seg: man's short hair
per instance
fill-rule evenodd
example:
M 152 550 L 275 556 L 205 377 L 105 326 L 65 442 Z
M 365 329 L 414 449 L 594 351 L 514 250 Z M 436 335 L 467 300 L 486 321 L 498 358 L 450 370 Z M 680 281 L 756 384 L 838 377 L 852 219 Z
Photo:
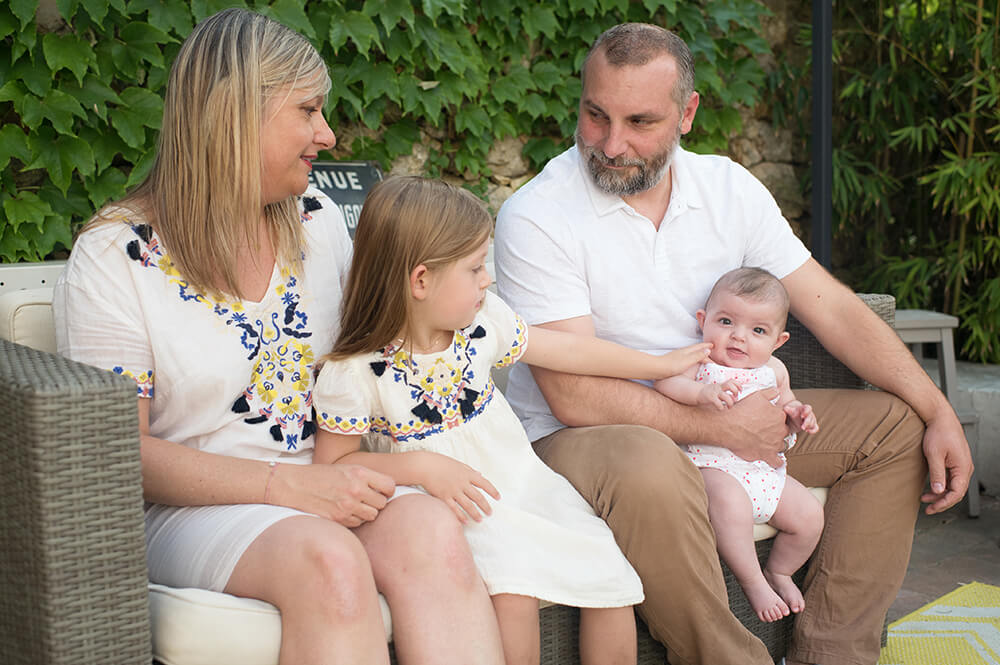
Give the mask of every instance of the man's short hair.
M 659 26 L 643 23 L 623 23 L 609 29 L 597 37 L 587 53 L 581 71 L 581 78 L 585 79 L 587 66 L 593 54 L 601 50 L 609 64 L 615 67 L 634 66 L 642 66 L 663 55 L 670 55 L 678 67 L 678 79 L 673 91 L 673 98 L 682 109 L 694 91 L 694 67 L 692 54 L 684 41 L 675 34 Z

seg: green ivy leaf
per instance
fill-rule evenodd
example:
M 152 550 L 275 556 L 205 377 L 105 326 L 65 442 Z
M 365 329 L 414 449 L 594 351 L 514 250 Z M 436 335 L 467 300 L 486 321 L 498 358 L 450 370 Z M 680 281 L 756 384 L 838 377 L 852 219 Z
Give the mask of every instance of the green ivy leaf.
M 369 74 L 365 77 L 364 96 L 366 104 L 377 98 L 384 97 L 396 102 L 400 101 L 400 94 L 396 72 L 390 64 L 385 62 L 381 62 L 369 68 Z
M 6 124 L 0 130 L 0 169 L 6 168 L 12 156 L 25 164 L 31 156 L 31 151 L 28 145 L 27 138 L 23 131 L 15 124 Z
M 564 78 L 564 73 L 552 62 L 543 60 L 535 63 L 531 69 L 531 75 L 539 90 L 546 92 L 551 91 L 552 87 L 562 82 Z
M 285 25 L 302 33 L 314 41 L 317 37 L 314 28 L 303 7 L 304 3 L 299 0 L 277 0 L 268 7 L 264 8 L 271 17 Z
M 61 90 L 53 89 L 46 94 L 43 104 L 43 114 L 61 134 L 72 134 L 73 117 L 86 118 L 86 113 L 76 99 Z
M 459 109 L 455 115 L 455 127 L 457 132 L 462 133 L 470 133 L 474 135 L 478 135 L 487 134 L 490 127 L 490 119 L 485 109 L 480 106 L 474 106 L 466 105 Z
M 96 131 L 90 128 L 88 132 L 81 131 L 80 137 L 88 142 L 93 148 L 96 171 L 101 172 L 110 166 L 114 161 L 116 156 L 128 150 L 128 146 L 116 132 L 110 131 Z
M 22 101 L 26 94 L 24 89 L 17 80 L 11 80 L 4 84 L 0 89 L 0 102 L 13 102 L 16 110 L 20 113 L 17 106 L 18 102 Z
M 59 35 L 55 33 L 46 33 L 42 38 L 42 49 L 47 63 L 53 75 L 63 68 L 69 69 L 75 76 L 78 83 L 82 84 L 83 79 L 90 65 L 96 62 L 95 54 L 90 45 L 73 34 Z
M 143 154 L 141 158 L 136 161 L 126 181 L 125 188 L 130 188 L 142 182 L 146 177 L 152 167 L 156 154 L 155 148 L 151 148 Z
M 57 141 L 55 148 L 59 153 L 62 163 L 71 171 L 77 171 L 83 176 L 88 176 L 94 174 L 95 163 L 93 150 L 87 142 L 75 136 L 64 135 Z
M 575 14 L 583 11 L 588 17 L 593 17 L 598 9 L 597 0 L 569 0 L 569 8 L 571 12 Z
M 44 97 L 51 88 L 53 81 L 53 71 L 40 58 L 36 60 L 30 57 L 21 57 L 13 66 L 11 72 L 12 79 L 22 81 L 29 91 L 40 97 Z
M 56 0 L 56 5 L 61 15 L 69 25 L 70 24 L 75 16 L 80 3 L 79 0 Z
M 388 31 L 387 35 L 382 39 L 382 48 L 388 60 L 399 65 L 407 64 L 412 65 L 414 62 L 414 48 L 411 40 L 412 32 L 408 30 L 393 29 Z
M 102 23 L 108 12 L 109 4 L 109 0 L 82 0 L 82 4 L 95 23 L 99 24 Z
M 132 22 L 123 27 L 119 34 L 121 39 L 127 47 L 132 56 L 156 66 L 163 67 L 164 63 L 163 55 L 160 49 L 161 45 L 176 40 L 165 32 L 145 22 Z
M 133 15 L 140 15 L 143 11 L 147 12 L 149 24 L 167 33 L 172 32 L 179 35 L 186 35 L 190 33 L 193 26 L 191 12 L 186 2 L 163 2 L 159 0 L 131 0 L 129 7 L 129 13 Z
M 19 29 L 16 17 L 10 12 L 8 7 L 0 7 L 0 40 L 4 39 Z
M 536 118 L 543 117 L 546 113 L 547 109 L 547 105 L 545 101 L 539 94 L 533 92 L 526 95 L 521 104 L 521 109 L 528 113 L 531 117 Z
M 383 135 L 383 141 L 391 159 L 401 155 L 411 153 L 414 144 L 420 140 L 420 132 L 414 121 L 410 118 L 404 118 L 399 121 L 392 124 L 387 128 Z
M 19 191 L 15 197 L 4 199 L 3 206 L 7 223 L 17 232 L 21 224 L 31 224 L 39 227 L 44 221 L 45 217 L 52 214 L 52 210 L 49 204 L 38 197 L 34 192 L 26 191 Z
M 542 4 L 530 4 L 523 16 L 523 23 L 525 31 L 529 37 L 533 39 L 543 34 L 554 40 L 558 35 L 559 29 L 559 24 L 554 12 L 551 8 Z
M 121 198 L 126 190 L 126 176 L 118 169 L 113 167 L 104 170 L 95 177 L 86 180 L 88 198 L 95 209 L 98 209 L 109 202 Z
M 411 0 L 378 0 L 374 1 L 370 0 L 364 3 L 363 12 L 373 18 L 377 16 L 382 24 L 387 34 L 392 34 L 401 21 L 408 26 L 413 26 L 415 16 Z
M 108 84 L 96 76 L 88 75 L 85 79 L 82 87 L 71 85 L 64 86 L 63 90 L 78 100 L 85 109 L 93 112 L 106 122 L 107 118 L 107 103 L 122 104 L 122 100 Z
M 163 101 L 161 97 L 145 89 L 136 87 L 130 87 L 123 90 L 120 94 L 121 101 L 127 106 L 129 111 L 141 119 L 142 124 L 153 129 L 159 129 L 162 121 Z
M 464 0 L 422 0 L 422 5 L 424 13 L 430 20 L 436 24 L 437 18 L 443 13 L 457 17 L 461 19 L 464 13 Z
M 38 260 L 41 259 L 32 250 L 27 240 L 24 236 L 19 234 L 17 229 L 12 225 L 0 226 L 0 258 L 9 263 L 15 263 L 21 260 Z M 8 199 L 4 199 L 4 207 L 6 207 Z
M 349 11 L 344 15 L 342 27 L 343 31 L 356 45 L 360 54 L 367 59 L 372 43 L 379 44 L 378 30 L 374 22 L 366 15 L 358 11 Z M 331 37 L 335 28 L 331 24 Z
M 34 131 L 38 129 L 44 119 L 45 110 L 39 98 L 27 93 L 20 101 L 20 109 L 21 121 L 29 130 Z M 17 103 L 15 100 L 15 108 L 17 108 Z
M 196 21 L 200 21 L 222 10 L 235 6 L 247 8 L 246 3 L 239 0 L 192 0 L 191 5 L 192 13 Z
M 495 98 L 502 102 L 517 103 L 524 94 L 529 90 L 534 89 L 534 83 L 528 70 L 521 65 L 513 65 L 507 75 L 500 78 L 495 81 L 492 87 L 492 93 Z
M 56 215 L 50 215 L 44 219 L 39 226 L 29 226 L 22 229 L 23 238 L 32 249 L 29 255 L 23 258 L 29 260 L 37 260 L 44 259 L 59 247 L 68 248 L 72 247 L 72 238 L 71 223 L 69 218 Z
M 131 111 L 121 108 L 111 109 L 110 114 L 111 125 L 116 129 L 119 135 L 128 146 L 134 148 L 140 148 L 144 147 L 146 138 L 145 133 L 143 117 Z
M 33 21 L 39 0 L 10 0 L 9 7 L 13 15 L 19 20 L 22 31 L 27 25 Z
M 676 11 L 676 0 L 643 0 L 643 5 L 648 13 L 651 15 L 655 14 L 660 7 L 664 8 L 668 14 L 673 15 Z

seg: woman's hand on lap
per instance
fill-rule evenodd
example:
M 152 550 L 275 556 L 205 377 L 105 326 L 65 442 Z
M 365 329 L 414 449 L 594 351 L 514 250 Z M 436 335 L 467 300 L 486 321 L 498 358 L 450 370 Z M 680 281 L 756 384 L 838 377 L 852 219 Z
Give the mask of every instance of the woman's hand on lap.
M 298 509 L 318 515 L 352 528 L 375 519 L 395 491 L 395 482 L 389 476 L 356 464 L 318 464 L 298 465 L 282 464 L 272 480 L 272 503 Z

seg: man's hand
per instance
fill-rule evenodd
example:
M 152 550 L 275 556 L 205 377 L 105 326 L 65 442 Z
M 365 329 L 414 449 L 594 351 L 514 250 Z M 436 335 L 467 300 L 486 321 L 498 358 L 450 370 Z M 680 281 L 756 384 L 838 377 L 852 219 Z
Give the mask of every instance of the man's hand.
M 470 518 L 478 522 L 491 513 L 491 508 L 482 492 L 487 493 L 496 500 L 501 499 L 498 490 L 480 473 L 471 467 L 448 456 L 426 451 L 419 462 L 421 469 L 421 479 L 420 483 L 429 494 L 445 502 L 454 512 L 462 524 L 467 524 Z
M 719 430 L 723 435 L 718 444 L 728 448 L 739 457 L 751 461 L 760 459 L 775 467 L 780 466 L 781 462 L 777 454 L 785 449 L 784 439 L 789 433 L 785 411 L 771 402 L 779 395 L 776 387 L 758 391 L 741 400 L 717 418 Z
M 928 463 L 930 479 L 930 491 L 921 496 L 921 502 L 929 504 L 924 511 L 929 515 L 941 512 L 956 504 L 969 489 L 969 483 L 973 468 L 970 451 L 961 425 L 953 413 L 949 411 L 946 415 L 927 422 L 923 442 L 923 450 Z M 979 491 L 977 486 L 970 491 Z

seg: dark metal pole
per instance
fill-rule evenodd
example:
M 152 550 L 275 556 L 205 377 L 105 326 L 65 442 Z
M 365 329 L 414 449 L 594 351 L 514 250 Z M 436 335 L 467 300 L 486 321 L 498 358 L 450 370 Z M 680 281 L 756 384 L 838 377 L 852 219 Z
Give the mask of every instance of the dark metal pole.
M 828 270 L 831 266 L 832 226 L 832 86 L 832 0 L 813 0 L 812 53 L 813 104 L 812 109 L 812 206 L 811 249 L 813 257 Z

